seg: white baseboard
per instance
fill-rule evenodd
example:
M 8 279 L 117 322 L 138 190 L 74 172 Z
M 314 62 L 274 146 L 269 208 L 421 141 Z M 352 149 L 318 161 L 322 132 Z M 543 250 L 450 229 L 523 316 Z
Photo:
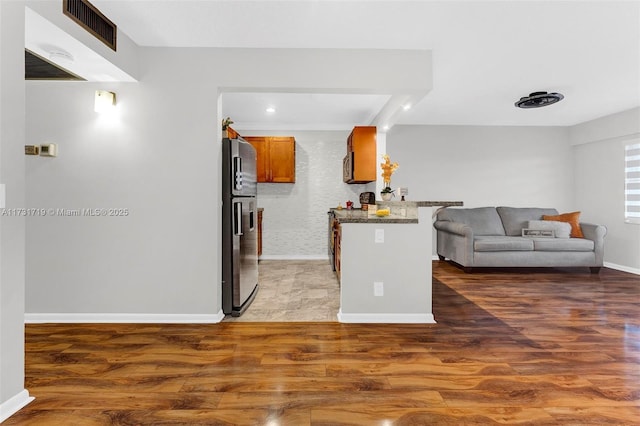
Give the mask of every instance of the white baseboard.
M 608 262 L 603 262 L 603 266 L 608 268 L 617 270 L 634 274 L 639 275 L 640 275 L 640 269 L 634 268 L 629 267 Z M 434 255 L 432 258 L 433 261 L 439 260 L 438 256 Z
M 258 259 L 263 260 L 324 260 L 329 261 L 328 255 L 263 255 Z
M 4 421 L 24 407 L 35 399 L 34 397 L 30 396 L 28 391 L 25 389 L 6 401 L 0 405 L 0 423 L 4 422 Z
M 640 275 L 640 269 L 634 268 L 629 267 L 608 262 L 604 262 L 605 267 L 617 270 L 634 274 L 639 275 Z
M 433 314 L 401 314 L 383 313 L 375 314 L 377 313 L 363 314 L 345 314 L 340 311 L 337 315 L 339 322 L 344 323 L 409 323 L 432 324 L 436 323 Z
M 216 314 L 122 314 L 111 313 L 107 314 L 103 313 L 25 313 L 25 323 L 184 323 L 201 324 L 220 323 L 225 316 L 221 310 Z

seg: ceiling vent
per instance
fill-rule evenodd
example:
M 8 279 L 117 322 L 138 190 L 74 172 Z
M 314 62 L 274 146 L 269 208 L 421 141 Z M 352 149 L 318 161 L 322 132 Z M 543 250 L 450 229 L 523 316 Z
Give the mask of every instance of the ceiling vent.
M 561 93 L 532 92 L 529 96 L 520 98 L 520 100 L 515 103 L 516 107 L 525 109 L 542 107 L 556 103 L 563 99 L 564 97 Z
M 25 49 L 25 80 L 75 80 L 84 81 L 84 79 L 55 64 L 48 60 L 37 55 L 29 50 Z
M 107 18 L 94 6 L 86 0 L 63 0 L 63 13 L 80 25 L 116 52 L 117 26 Z

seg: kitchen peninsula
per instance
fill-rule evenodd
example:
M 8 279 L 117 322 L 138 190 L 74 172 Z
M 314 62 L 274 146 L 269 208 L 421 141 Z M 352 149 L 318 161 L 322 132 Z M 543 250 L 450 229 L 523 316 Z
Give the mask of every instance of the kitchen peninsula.
M 432 308 L 432 218 L 433 208 L 439 208 L 464 205 L 459 201 L 407 201 L 403 202 L 377 202 L 377 209 L 389 208 L 389 216 L 379 217 L 362 210 L 331 209 L 329 213 L 330 227 L 330 254 L 340 281 L 340 309 L 337 320 L 347 323 L 435 323 Z

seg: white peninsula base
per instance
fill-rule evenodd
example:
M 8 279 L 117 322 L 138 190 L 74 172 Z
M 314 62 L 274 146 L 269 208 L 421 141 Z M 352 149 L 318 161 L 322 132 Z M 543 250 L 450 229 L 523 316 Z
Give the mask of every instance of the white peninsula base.
M 418 208 L 418 223 L 353 223 L 341 222 L 341 303 L 338 320 L 344 323 L 435 323 L 432 308 L 432 208 Z

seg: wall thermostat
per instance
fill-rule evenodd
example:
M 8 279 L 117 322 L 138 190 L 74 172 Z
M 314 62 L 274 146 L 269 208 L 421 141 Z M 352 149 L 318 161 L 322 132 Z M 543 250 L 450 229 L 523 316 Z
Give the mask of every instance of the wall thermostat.
M 39 155 L 40 151 L 40 146 L 36 145 L 25 145 L 25 155 Z

